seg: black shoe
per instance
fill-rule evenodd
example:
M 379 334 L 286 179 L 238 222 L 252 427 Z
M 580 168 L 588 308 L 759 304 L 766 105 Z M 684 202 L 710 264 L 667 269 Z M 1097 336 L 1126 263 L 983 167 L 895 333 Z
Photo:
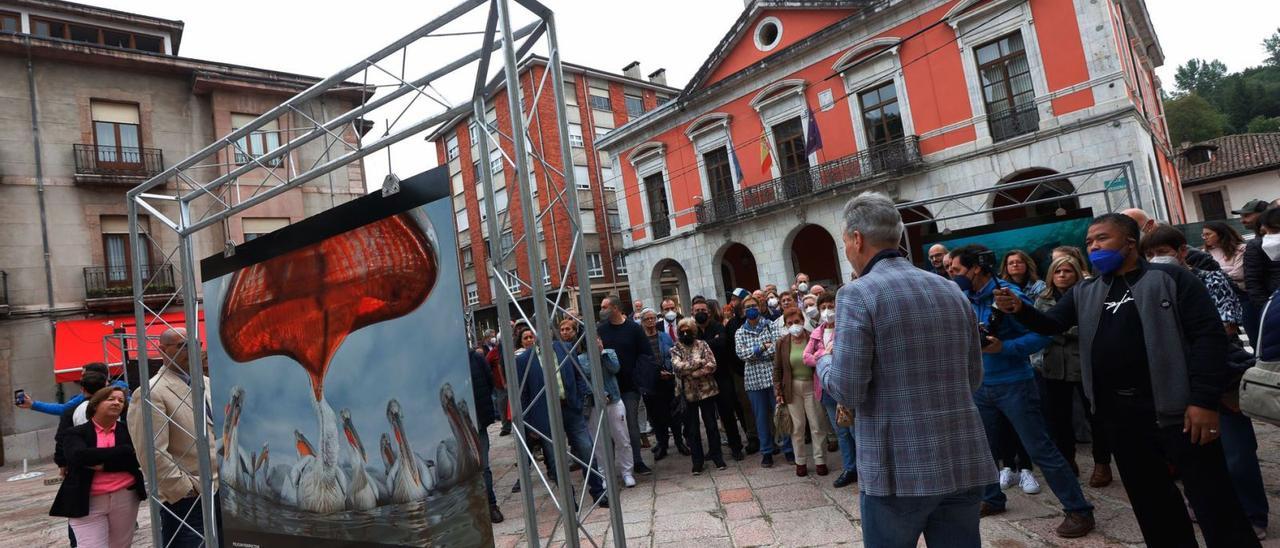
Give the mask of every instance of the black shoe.
M 510 493 L 520 493 L 521 491 L 521 485 L 519 481 L 520 480 L 517 480 L 511 489 Z
M 610 507 L 609 500 L 605 494 L 601 493 L 597 498 L 598 507 L 606 509 Z
M 727 465 L 723 459 L 714 459 L 713 462 L 718 470 L 722 471 L 726 469 Z
M 651 475 L 653 472 L 645 463 L 641 462 L 637 462 L 634 466 L 635 473 L 642 475 Z
M 745 449 L 745 455 L 751 455 L 756 454 L 760 449 L 758 442 L 749 442 Z
M 668 451 L 665 446 L 660 445 L 653 450 L 653 457 L 655 462 L 663 460 L 667 455 Z
M 502 523 L 505 519 L 499 508 L 496 504 L 491 504 L 489 508 L 489 515 L 492 523 L 496 524 L 498 523 Z
M 986 502 L 980 502 L 980 517 L 984 517 L 1001 514 L 1007 511 L 1005 507 L 997 507 Z
M 789 452 L 784 455 L 788 463 L 792 464 L 796 464 L 796 459 L 794 453 Z
M 510 425 L 504 425 L 504 426 L 500 431 L 499 436 L 507 436 L 511 434 L 511 430 Z
M 682 455 L 686 456 L 690 456 L 691 452 L 687 445 L 682 441 L 676 441 L 675 444 L 678 452 Z
M 773 468 L 773 458 L 772 454 L 766 454 L 762 456 L 761 467 L 764 468 Z
M 736 461 L 741 461 L 745 458 L 743 453 L 741 449 L 737 450 L 732 450 L 732 458 Z
M 692 469 L 692 476 L 700 476 L 703 471 L 703 464 L 695 464 Z
M 833 483 L 833 487 L 837 488 L 841 488 L 857 482 L 857 474 L 856 470 L 845 470 L 837 477 Z

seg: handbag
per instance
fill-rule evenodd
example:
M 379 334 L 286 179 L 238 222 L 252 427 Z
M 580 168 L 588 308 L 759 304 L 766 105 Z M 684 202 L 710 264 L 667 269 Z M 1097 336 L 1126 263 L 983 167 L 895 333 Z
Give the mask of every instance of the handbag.
M 774 422 L 775 430 L 774 435 L 779 437 L 792 435 L 793 431 L 793 426 L 790 414 L 787 410 L 785 405 L 779 405 L 775 407 L 774 418 Z
M 854 416 L 853 412 L 841 404 L 837 404 L 836 422 L 839 427 L 852 427 L 854 423 Z
M 1244 372 L 1240 382 L 1239 395 L 1240 411 L 1251 418 L 1275 425 L 1280 425 L 1280 361 L 1258 359 L 1253 366 Z M 1270 308 L 1276 302 L 1274 296 L 1263 311 L 1261 317 L 1265 318 Z M 1258 338 L 1261 344 L 1266 321 L 1261 321 Z

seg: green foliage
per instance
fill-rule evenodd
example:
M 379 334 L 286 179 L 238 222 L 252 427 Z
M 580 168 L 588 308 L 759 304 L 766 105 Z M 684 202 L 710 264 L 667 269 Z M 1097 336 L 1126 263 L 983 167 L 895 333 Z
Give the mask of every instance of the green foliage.
M 1247 124 L 1247 133 L 1265 133 L 1280 132 L 1280 117 L 1267 118 L 1262 116 L 1256 116 Z
M 1264 39 L 1262 44 L 1268 55 L 1266 61 L 1270 66 L 1280 66 L 1280 27 L 1269 37 Z
M 1165 101 L 1164 106 L 1168 126 L 1172 143 L 1179 144 L 1185 142 L 1198 142 L 1221 136 L 1224 132 L 1224 116 L 1213 107 L 1207 100 L 1195 93 L 1189 93 L 1177 98 Z
M 1175 75 L 1175 87 L 1181 94 L 1192 93 L 1197 93 L 1203 97 L 1208 97 L 1227 73 L 1227 67 L 1219 60 L 1206 61 L 1197 58 L 1193 58 L 1177 68 Z

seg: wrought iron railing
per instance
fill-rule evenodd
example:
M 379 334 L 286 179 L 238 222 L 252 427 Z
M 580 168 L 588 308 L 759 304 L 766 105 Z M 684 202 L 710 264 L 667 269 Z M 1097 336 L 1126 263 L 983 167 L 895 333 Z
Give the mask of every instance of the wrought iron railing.
M 663 217 L 661 218 L 650 222 L 651 231 L 653 234 L 653 239 L 665 238 L 671 234 L 671 221 L 669 217 Z
M 900 173 L 919 164 L 921 160 L 917 136 L 908 136 L 841 158 L 814 166 L 807 170 L 783 176 L 729 193 L 716 195 L 695 206 L 698 223 L 704 225 L 730 220 L 749 213 L 759 212 L 796 201 L 813 194 L 873 179 L 881 176 Z
M 1039 130 L 1039 113 L 1035 102 L 1029 102 L 1018 106 L 989 115 L 988 120 L 991 136 L 994 142 L 999 142 L 1017 136 L 1033 132 Z
M 162 150 L 149 148 L 102 146 L 85 144 L 73 144 L 73 150 L 76 175 L 92 175 L 114 177 L 149 177 L 164 171 Z
M 87 299 L 126 297 L 133 296 L 132 271 L 130 266 L 100 266 L 84 268 L 84 277 Z M 172 264 L 146 265 L 142 267 L 144 295 L 168 294 L 176 292 Z

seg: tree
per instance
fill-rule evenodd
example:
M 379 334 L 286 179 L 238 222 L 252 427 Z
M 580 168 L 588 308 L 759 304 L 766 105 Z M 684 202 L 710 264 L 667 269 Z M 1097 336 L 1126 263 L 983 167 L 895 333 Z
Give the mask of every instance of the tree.
M 1266 62 L 1273 66 L 1280 66 L 1280 27 L 1269 37 L 1264 39 L 1262 44 L 1268 55 L 1267 56 Z
M 1183 94 L 1196 93 L 1204 97 L 1212 97 L 1221 81 L 1227 73 L 1227 67 L 1220 60 L 1205 61 L 1197 58 L 1193 58 L 1177 68 L 1175 75 L 1175 87 Z
M 1171 140 L 1175 144 L 1208 140 L 1223 135 L 1225 123 L 1224 116 L 1213 107 L 1207 100 L 1195 93 L 1190 93 L 1165 102 L 1164 107 Z
M 1267 118 L 1260 115 L 1252 119 L 1247 126 L 1247 133 L 1267 133 L 1280 132 L 1280 117 Z

